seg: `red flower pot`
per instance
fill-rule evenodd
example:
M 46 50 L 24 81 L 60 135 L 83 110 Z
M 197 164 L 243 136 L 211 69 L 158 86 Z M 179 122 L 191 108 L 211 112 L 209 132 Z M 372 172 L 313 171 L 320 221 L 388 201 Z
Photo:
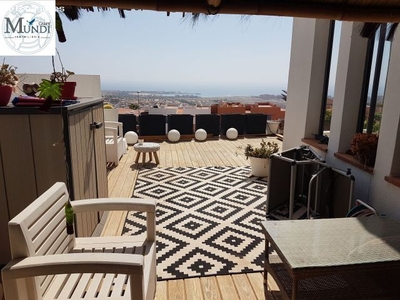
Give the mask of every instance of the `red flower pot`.
M 76 99 L 76 98 L 74 94 L 75 92 L 76 82 L 64 82 L 61 88 L 61 98 L 64 99 L 70 100 L 72 99 Z
M 0 85 L 0 106 L 6 106 L 9 102 L 11 97 L 12 91 L 12 87 L 4 85 Z

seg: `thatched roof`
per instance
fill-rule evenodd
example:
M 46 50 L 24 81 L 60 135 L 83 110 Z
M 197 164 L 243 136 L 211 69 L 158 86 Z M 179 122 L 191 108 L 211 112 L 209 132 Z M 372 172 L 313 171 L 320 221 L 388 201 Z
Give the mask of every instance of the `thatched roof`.
M 400 22 L 400 0 L 56 0 L 57 6 L 63 6 L 67 8 L 77 9 L 87 9 L 92 10 L 96 8 L 106 9 L 111 8 L 119 9 L 122 16 L 124 10 L 146 10 L 170 12 L 202 13 L 207 14 L 230 14 L 253 15 L 267 15 L 300 17 L 338 20 L 382 23 L 391 22 L 396 23 Z

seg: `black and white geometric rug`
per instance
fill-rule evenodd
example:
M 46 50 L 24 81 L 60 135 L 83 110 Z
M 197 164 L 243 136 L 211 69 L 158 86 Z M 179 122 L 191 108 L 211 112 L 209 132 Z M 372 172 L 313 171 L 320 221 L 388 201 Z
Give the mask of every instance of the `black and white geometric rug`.
M 203 168 L 163 168 L 141 169 L 136 183 L 133 197 L 157 199 L 156 223 L 157 257 L 157 275 L 159 280 L 215 275 L 220 275 L 251 272 L 263 270 L 264 252 L 264 239 L 259 222 L 265 219 L 265 205 L 267 186 L 266 178 L 249 177 L 250 167 L 205 167 Z M 123 232 L 124 235 L 141 234 L 145 231 L 144 214 L 130 212 L 127 217 Z

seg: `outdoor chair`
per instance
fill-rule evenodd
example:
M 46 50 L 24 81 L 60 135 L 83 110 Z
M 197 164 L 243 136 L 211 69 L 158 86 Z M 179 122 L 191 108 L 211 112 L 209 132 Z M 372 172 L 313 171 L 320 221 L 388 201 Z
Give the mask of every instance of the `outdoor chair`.
M 9 222 L 9 229 L 12 260 L 2 270 L 2 275 L 5 299 L 10 300 L 81 299 L 122 299 L 149 300 L 154 298 L 156 286 L 156 248 L 155 211 L 156 201 L 148 199 L 117 198 L 109 199 L 88 199 L 71 201 L 75 216 L 79 218 L 80 213 L 91 211 L 139 211 L 147 213 L 147 235 L 133 236 L 93 237 L 77 238 L 72 234 L 67 234 L 64 207 L 70 197 L 64 182 L 56 183 Z
M 104 120 L 107 121 L 111 121 L 115 122 L 118 121 L 118 109 L 114 109 L 110 108 L 108 109 L 104 109 Z
M 376 210 L 375 208 L 371 206 L 359 199 L 358 198 L 355 202 L 355 206 L 352 208 L 350 210 L 346 216 L 349 217 L 366 217 L 376 215 L 376 216 L 380 216 L 380 215 Z
M 127 149 L 127 144 L 126 140 L 123 136 L 123 124 L 120 122 L 105 121 L 105 132 L 106 154 L 106 158 L 107 162 L 111 162 L 118 166 L 119 160 L 122 156 L 122 155 L 126 153 Z

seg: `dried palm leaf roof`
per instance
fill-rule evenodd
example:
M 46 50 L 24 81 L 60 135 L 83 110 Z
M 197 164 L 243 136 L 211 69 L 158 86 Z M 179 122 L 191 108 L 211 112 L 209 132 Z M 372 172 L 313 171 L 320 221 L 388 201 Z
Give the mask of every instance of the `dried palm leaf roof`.
M 394 23 L 400 22 L 400 0 L 56 0 L 57 6 L 63 6 L 67 9 L 66 14 L 76 14 L 74 18 L 79 18 L 78 12 L 82 9 L 91 10 L 93 11 L 94 7 L 106 10 L 112 8 L 119 9 L 121 16 L 124 16 L 123 10 L 143 10 L 213 14 L 268 15 L 300 17 L 337 20 L 383 23 L 389 22 Z

